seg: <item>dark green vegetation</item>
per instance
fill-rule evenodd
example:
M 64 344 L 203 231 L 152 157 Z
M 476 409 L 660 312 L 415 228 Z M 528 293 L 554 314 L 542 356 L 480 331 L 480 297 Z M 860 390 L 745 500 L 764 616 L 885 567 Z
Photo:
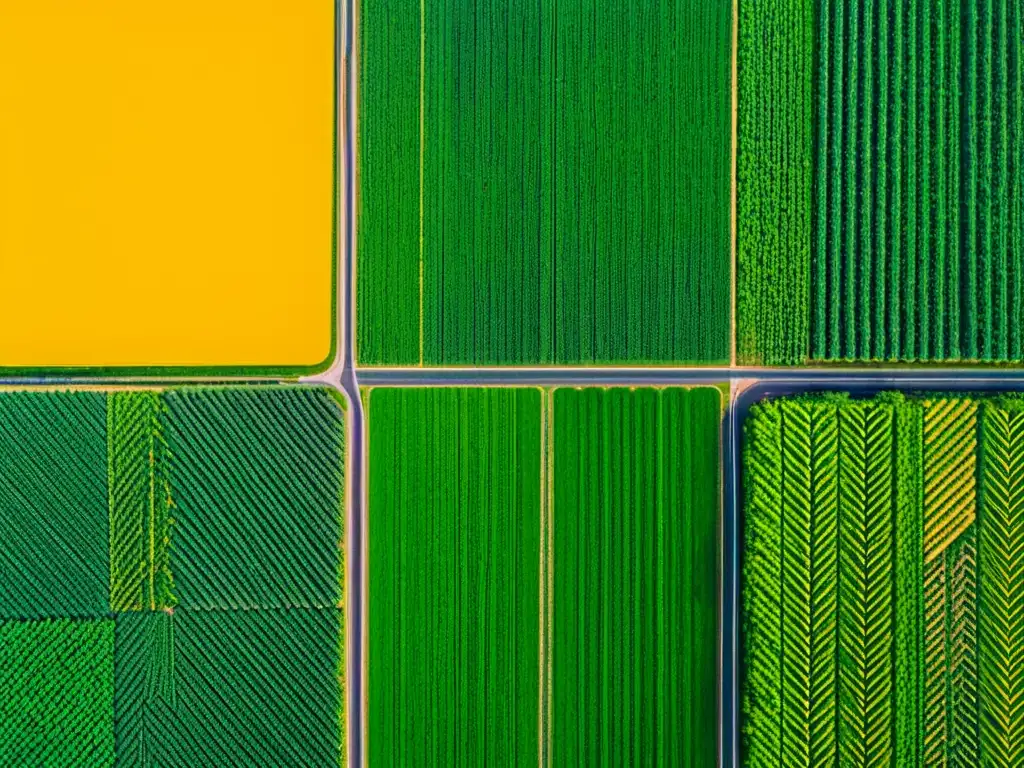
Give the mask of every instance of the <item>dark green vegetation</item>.
M 781 3 L 740 0 L 738 207 L 738 350 L 741 361 L 786 364 L 813 360 L 966 361 L 1017 362 L 1024 358 L 1024 179 L 1020 166 L 1024 151 L 1024 14 L 1019 3 L 1002 0 L 942 0 L 938 2 L 787 0 Z
M 489 0 L 446 0 L 434 2 L 363 0 L 359 7 L 359 71 L 358 358 L 365 365 L 542 364 L 727 361 L 730 353 L 730 0 L 676 0 L 638 4 L 625 14 L 619 6 L 594 0 L 494 3 Z
M 551 758 L 553 765 L 631 765 L 715 766 L 717 759 L 718 541 L 720 393 L 713 388 L 691 389 L 557 389 L 553 396 L 553 543 L 551 568 L 553 575 Z
M 168 417 L 167 442 L 172 453 L 175 518 L 174 577 L 182 608 L 326 608 L 340 605 L 342 577 L 343 465 L 344 422 L 339 405 L 328 393 L 315 390 L 180 389 L 166 394 Z
M 0 621 L 0 764 L 7 766 L 28 766 L 97 768 L 114 764 L 114 671 L 113 666 L 114 622 L 109 620 L 58 620 Z
M 718 548 L 720 393 L 714 389 L 470 389 L 372 389 L 367 392 L 369 431 L 369 590 L 368 753 L 370 763 L 419 762 L 436 765 L 549 763 L 713 765 L 717 755 Z
M 342 739 L 339 639 L 342 635 L 340 610 L 290 610 L 187 611 L 123 614 L 117 618 L 116 646 L 117 726 L 117 765 L 189 766 L 338 766 Z
M 111 765 L 118 766 L 328 765 L 339 762 L 344 741 L 342 600 L 343 566 L 344 416 L 331 392 L 309 388 L 238 387 L 78 393 L 0 393 L 0 725 L 0 765 Z M 96 621 L 70 621 L 81 616 L 104 618 Z
M 935 395 L 912 399 L 889 394 L 866 402 L 832 396 L 770 401 L 756 406 L 747 424 L 745 459 L 744 649 L 746 668 L 743 690 L 745 763 L 752 765 L 818 765 L 834 763 L 864 765 L 1020 765 L 1024 757 L 1024 702 L 1021 695 L 1024 660 L 1024 625 L 1020 605 L 1024 549 L 1024 400 L 1003 396 L 987 399 Z
M 541 393 L 535 389 L 474 389 L 373 389 L 367 396 L 369 419 L 369 585 L 368 760 L 369 764 L 506 765 L 536 762 L 538 754 L 538 655 L 541 486 Z
M 108 610 L 108 522 L 105 447 L 105 397 L 96 393 L 47 393 L 0 392 L 0 619 L 104 617 Z

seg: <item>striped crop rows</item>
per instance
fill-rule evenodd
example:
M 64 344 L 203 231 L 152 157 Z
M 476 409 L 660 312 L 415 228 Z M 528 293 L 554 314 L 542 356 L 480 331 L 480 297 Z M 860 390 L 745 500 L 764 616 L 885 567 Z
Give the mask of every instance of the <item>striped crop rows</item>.
M 1024 710 L 1020 667 L 1024 660 L 1024 616 L 1019 595 L 1024 555 L 1024 401 L 1015 398 L 915 397 L 888 394 L 864 402 L 833 395 L 767 401 L 755 406 L 746 428 L 745 505 L 743 736 L 743 762 L 752 765 L 1019 765 L 1024 758 Z
M 892 0 L 741 0 L 739 58 L 738 251 L 738 351 L 742 361 L 787 364 L 810 360 L 967 361 L 1021 361 L 1024 356 L 1024 177 L 1020 166 L 1024 153 L 1024 16 L 1019 3 L 1002 0 L 947 0 L 903 3 Z
M 639 4 L 627 14 L 613 4 L 587 0 L 497 3 L 492 0 L 362 0 L 359 5 L 357 353 L 363 365 L 435 365 L 725 362 L 730 354 L 730 1 L 678 0 Z
M 52 766 L 245 766 L 338 764 L 344 746 L 343 597 L 344 424 L 342 410 L 329 392 L 317 389 L 236 387 L 76 393 L 0 393 L 0 674 L 0 764 Z
M 411 760 L 428 765 L 549 763 L 559 765 L 632 764 L 713 764 L 717 754 L 717 602 L 720 394 L 716 389 L 370 389 L 366 395 L 369 425 L 369 602 L 368 757 L 373 764 Z

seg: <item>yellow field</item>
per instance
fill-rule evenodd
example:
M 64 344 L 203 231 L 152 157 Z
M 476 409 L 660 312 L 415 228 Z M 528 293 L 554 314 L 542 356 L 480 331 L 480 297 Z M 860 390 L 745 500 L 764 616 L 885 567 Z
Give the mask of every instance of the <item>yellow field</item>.
M 170 4 L 120 0 L 0 0 L 0 366 L 313 366 L 328 358 L 332 334 L 332 229 L 334 69 L 334 2 L 327 0 L 183 0 Z

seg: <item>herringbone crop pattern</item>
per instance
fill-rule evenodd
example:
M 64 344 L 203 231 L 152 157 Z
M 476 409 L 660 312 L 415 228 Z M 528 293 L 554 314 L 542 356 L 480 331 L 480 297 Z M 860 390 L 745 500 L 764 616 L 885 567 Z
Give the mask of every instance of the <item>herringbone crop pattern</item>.
M 1024 627 L 1017 586 L 1024 578 L 1022 503 L 1024 484 L 1024 401 L 1016 397 L 914 396 L 887 393 L 869 401 L 834 395 L 783 399 L 755 405 L 747 425 L 745 457 L 745 509 L 743 731 L 744 762 L 749 765 L 810 766 L 836 762 L 853 765 L 1020 765 L 1024 722 L 1019 669 L 1024 661 Z

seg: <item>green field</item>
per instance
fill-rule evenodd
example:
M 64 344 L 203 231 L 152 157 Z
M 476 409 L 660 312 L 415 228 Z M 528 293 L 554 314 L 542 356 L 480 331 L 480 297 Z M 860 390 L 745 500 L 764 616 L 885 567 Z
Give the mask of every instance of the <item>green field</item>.
M 744 456 L 745 503 L 743 741 L 745 764 L 791 766 L 833 763 L 863 765 L 1020 765 L 1024 759 L 1024 619 L 1020 607 L 1024 544 L 1024 401 L 1015 395 L 986 398 L 932 395 L 909 398 L 888 393 L 868 402 L 832 395 L 767 401 L 754 407 L 747 423 Z
M 114 623 L 108 619 L 76 620 L 0 621 L 0 763 L 6 766 L 74 766 L 96 768 L 114 765 L 114 672 L 113 667 Z
M 331 391 L 297 387 L 195 387 L 164 390 L 0 393 L 0 720 L 0 764 L 43 766 L 241 766 L 338 764 L 344 746 L 343 626 L 344 413 Z
M 361 0 L 358 9 L 358 131 L 357 356 L 361 365 L 434 365 L 727 362 L 730 354 L 730 0 L 666 0 L 658 4 L 641 3 L 626 14 L 617 5 L 590 0 L 495 3 L 490 0 L 445 0 L 441 2 Z
M 556 389 L 553 396 L 552 545 L 553 592 L 550 753 L 552 765 L 716 765 L 718 751 L 718 642 L 719 460 L 718 437 L 721 420 L 721 398 L 717 389 Z
M 539 390 L 475 389 L 373 389 L 367 395 L 369 438 L 368 578 L 369 582 L 368 727 L 367 758 L 370 764 L 478 765 L 535 763 L 538 753 L 538 644 L 541 489 L 541 396 Z
M 797 364 L 810 360 L 1020 362 L 1024 357 L 1024 181 L 1024 65 L 1020 56 L 1024 16 L 1019 3 L 996 0 L 817 2 L 810 0 L 739 0 L 739 82 L 737 294 L 738 358 L 746 363 Z
M 373 389 L 365 392 L 369 429 L 368 760 L 373 764 L 411 761 L 434 765 L 550 763 L 555 764 L 713 764 L 717 754 L 717 707 L 720 393 L 715 389 Z

